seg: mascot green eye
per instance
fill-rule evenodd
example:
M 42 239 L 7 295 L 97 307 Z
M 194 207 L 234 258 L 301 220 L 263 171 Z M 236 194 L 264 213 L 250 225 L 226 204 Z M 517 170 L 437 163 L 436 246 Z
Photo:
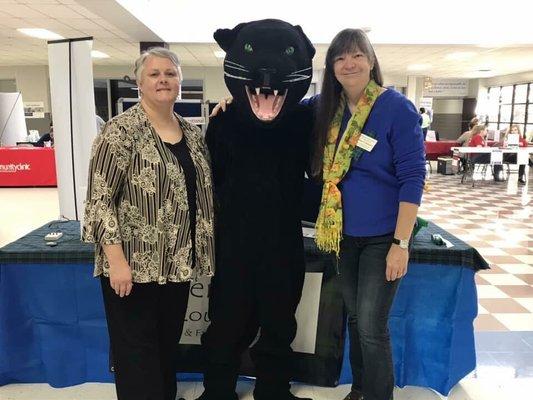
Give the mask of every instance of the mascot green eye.
M 294 54 L 295 49 L 293 48 L 295 47 L 290 46 L 285 49 L 285 53 L 286 55 L 290 55 Z
M 244 46 L 244 51 L 247 53 L 251 53 L 253 52 L 253 48 L 252 48 L 251 44 L 247 43 Z

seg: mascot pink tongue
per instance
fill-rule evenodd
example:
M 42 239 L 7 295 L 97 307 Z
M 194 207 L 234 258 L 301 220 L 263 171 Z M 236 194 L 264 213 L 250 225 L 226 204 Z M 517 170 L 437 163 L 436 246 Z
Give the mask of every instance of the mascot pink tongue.
M 278 20 L 271 19 L 239 24 L 234 29 L 219 29 L 214 33 L 215 40 L 226 53 L 224 64 L 224 78 L 234 100 L 225 113 L 220 113 L 209 122 L 206 137 L 211 159 L 216 206 L 216 272 L 211 285 L 209 313 L 211 324 L 202 338 L 206 357 L 203 400 L 238 400 L 235 388 L 242 354 L 256 338 L 260 328 L 260 337 L 249 351 L 256 370 L 246 369 L 242 371 L 245 375 L 255 374 L 257 378 L 254 393 L 254 400 L 294 400 L 289 383 L 294 377 L 292 342 L 296 334 L 295 312 L 300 300 L 305 271 L 301 219 L 304 174 L 308 163 L 308 150 L 313 118 L 312 111 L 299 103 L 309 88 L 312 76 L 312 59 L 315 49 L 300 27 Z
M 259 89 L 253 94 L 247 86 L 247 91 L 248 99 L 251 105 L 253 113 L 261 120 L 264 121 L 271 121 L 277 116 L 281 109 L 283 105 L 285 99 L 285 95 L 273 94 L 262 94 Z M 255 94 L 258 92 L 260 94 Z

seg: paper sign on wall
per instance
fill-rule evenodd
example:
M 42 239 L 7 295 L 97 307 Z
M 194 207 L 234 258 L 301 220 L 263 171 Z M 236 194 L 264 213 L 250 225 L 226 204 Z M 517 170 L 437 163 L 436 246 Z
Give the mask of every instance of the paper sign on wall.
M 26 118 L 43 118 L 45 117 L 44 106 L 44 102 L 24 102 L 24 113 Z

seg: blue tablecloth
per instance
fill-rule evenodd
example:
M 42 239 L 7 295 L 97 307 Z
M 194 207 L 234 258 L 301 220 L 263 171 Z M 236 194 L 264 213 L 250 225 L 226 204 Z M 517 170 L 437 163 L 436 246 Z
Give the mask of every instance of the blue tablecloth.
M 85 382 L 111 382 L 114 378 L 108 370 L 109 360 L 108 356 L 109 344 L 102 298 L 98 281 L 92 277 L 93 263 L 81 261 L 69 263 L 64 260 L 59 261 L 21 262 L 22 252 L 10 261 L 4 252 L 0 258 L 0 385 L 15 382 L 46 382 L 55 387 L 71 386 Z M 393 348 L 396 382 L 397 386 L 414 385 L 432 388 L 445 395 L 462 378 L 475 368 L 475 354 L 473 332 L 473 320 L 477 314 L 477 298 L 474 280 L 475 268 L 469 267 L 410 262 L 408 275 L 402 280 L 391 312 L 390 325 Z M 347 360 L 348 352 L 344 348 L 344 362 L 339 383 L 351 382 L 351 374 Z

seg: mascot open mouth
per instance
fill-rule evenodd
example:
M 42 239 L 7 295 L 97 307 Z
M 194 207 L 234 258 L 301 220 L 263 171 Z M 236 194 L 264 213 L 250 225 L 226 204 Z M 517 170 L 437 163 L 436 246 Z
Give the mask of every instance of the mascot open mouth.
M 252 89 L 248 86 L 245 86 L 247 95 L 252 111 L 259 120 L 267 122 L 275 119 L 281 110 L 288 93 L 288 89 L 276 90 L 256 87 Z

